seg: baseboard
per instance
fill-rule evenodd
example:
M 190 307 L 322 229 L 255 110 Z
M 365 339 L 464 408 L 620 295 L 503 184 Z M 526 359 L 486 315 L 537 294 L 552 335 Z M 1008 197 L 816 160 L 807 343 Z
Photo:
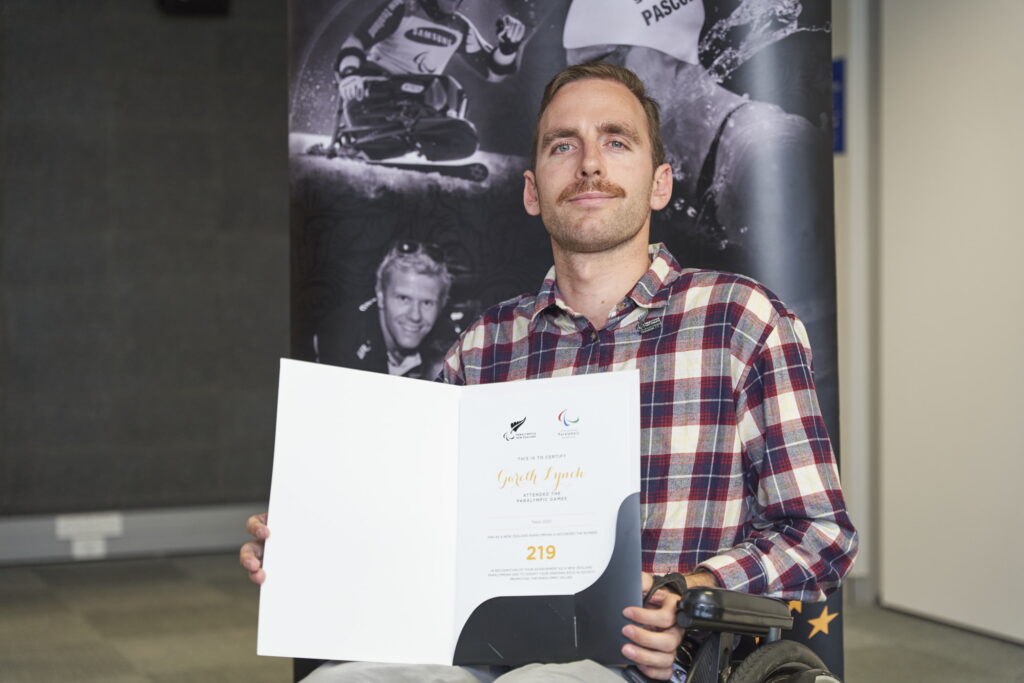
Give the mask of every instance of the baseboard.
M 212 552 L 236 550 L 246 541 L 245 521 L 250 515 L 267 510 L 266 502 L 196 507 L 125 511 L 108 511 L 72 514 L 11 517 L 0 519 L 0 565 L 58 562 L 126 557 Z

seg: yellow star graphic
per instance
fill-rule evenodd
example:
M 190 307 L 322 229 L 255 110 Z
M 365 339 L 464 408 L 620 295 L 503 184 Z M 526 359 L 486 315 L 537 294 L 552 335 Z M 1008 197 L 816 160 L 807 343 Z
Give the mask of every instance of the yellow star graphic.
M 840 613 L 829 614 L 827 604 L 823 609 L 819 617 L 807 620 L 813 627 L 808 639 L 812 638 L 820 632 L 829 635 L 829 625 Z
M 802 601 L 795 600 L 793 601 L 789 601 L 788 604 L 789 611 L 792 612 L 802 613 Z

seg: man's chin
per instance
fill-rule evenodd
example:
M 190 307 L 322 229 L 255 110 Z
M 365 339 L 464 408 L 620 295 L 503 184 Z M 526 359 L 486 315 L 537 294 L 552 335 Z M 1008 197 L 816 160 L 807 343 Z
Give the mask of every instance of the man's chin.
M 396 339 L 397 352 L 402 355 L 408 356 L 417 352 L 422 342 L 422 337 L 415 339 Z
M 617 234 L 613 235 L 578 234 L 550 232 L 551 236 L 558 248 L 567 253 L 586 254 L 606 252 L 613 250 L 629 242 L 635 237 L 635 233 L 630 235 Z

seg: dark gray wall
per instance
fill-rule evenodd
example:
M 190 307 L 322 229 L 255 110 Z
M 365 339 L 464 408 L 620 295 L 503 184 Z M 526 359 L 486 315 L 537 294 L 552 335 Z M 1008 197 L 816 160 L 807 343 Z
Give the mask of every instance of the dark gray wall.
M 278 357 L 288 354 L 288 226 L 286 137 L 287 49 L 286 4 L 280 0 L 234 0 L 229 17 L 176 19 L 160 12 L 156 0 L 0 0 L 0 289 L 0 515 L 256 501 L 266 497 L 269 484 Z

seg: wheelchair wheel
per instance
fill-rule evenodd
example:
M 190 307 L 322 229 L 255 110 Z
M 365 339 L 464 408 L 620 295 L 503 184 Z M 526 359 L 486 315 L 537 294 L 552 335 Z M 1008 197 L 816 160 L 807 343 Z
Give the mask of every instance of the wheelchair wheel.
M 800 643 L 782 640 L 767 644 L 757 648 L 737 665 L 728 679 L 728 683 L 839 683 L 839 679 L 828 671 L 821 659 L 808 648 Z

